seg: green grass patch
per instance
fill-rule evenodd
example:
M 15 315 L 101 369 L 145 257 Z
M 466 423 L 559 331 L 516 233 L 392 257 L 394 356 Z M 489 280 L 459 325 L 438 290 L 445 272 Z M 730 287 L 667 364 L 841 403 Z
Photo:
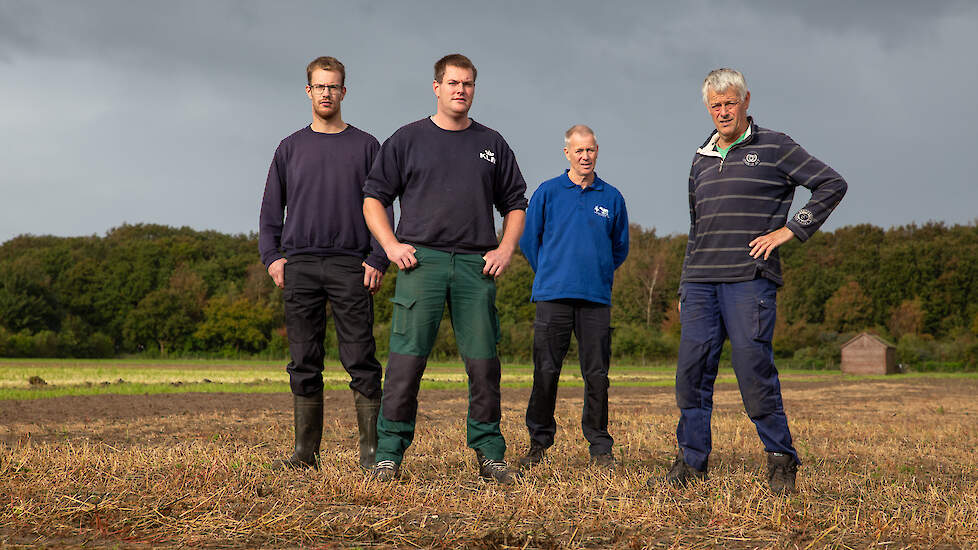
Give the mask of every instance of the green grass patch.
M 143 360 L 121 359 L 99 360 L 71 359 L 0 359 L 0 400 L 15 399 L 32 399 L 63 396 L 116 394 L 125 395 L 187 393 L 273 393 L 290 391 L 283 361 L 248 360 L 240 361 L 205 359 L 177 360 Z M 978 379 L 978 372 L 936 373 L 932 372 L 895 375 L 845 375 L 837 371 L 815 371 L 804 369 L 786 369 L 780 372 L 782 380 L 797 382 L 884 380 L 899 383 L 928 378 Z M 674 365 L 663 364 L 649 366 L 613 365 L 610 374 L 611 386 L 630 387 L 670 387 L 674 385 Z M 467 389 L 467 377 L 461 362 L 430 362 L 421 383 L 423 389 Z M 502 387 L 513 389 L 529 388 L 532 384 L 533 365 L 512 363 L 502 365 Z M 338 363 L 327 363 L 324 374 L 327 390 L 346 390 L 350 378 Z M 568 362 L 563 369 L 560 382 L 563 387 L 584 387 L 576 362 Z M 736 381 L 728 363 L 721 366 L 717 384 L 730 384 Z

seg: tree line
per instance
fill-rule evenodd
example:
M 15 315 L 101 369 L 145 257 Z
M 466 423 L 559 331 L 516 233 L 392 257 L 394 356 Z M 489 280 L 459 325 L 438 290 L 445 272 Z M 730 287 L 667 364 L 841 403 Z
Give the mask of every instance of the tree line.
M 257 235 L 234 235 L 148 224 L 115 227 L 103 237 L 19 236 L 0 245 L 0 357 L 109 357 L 133 353 L 151 357 L 288 357 L 281 291 L 273 285 L 257 255 Z M 866 224 L 817 233 L 808 243 L 789 242 L 780 249 L 786 285 L 779 294 L 775 349 L 781 365 L 821 368 L 838 365 L 840 345 L 862 330 L 870 330 L 897 345 L 897 360 L 916 370 L 978 368 L 978 228 L 975 224 L 947 226 L 941 222 L 884 229 Z M 672 360 L 677 353 L 680 328 L 676 302 L 686 235 L 665 235 L 634 225 L 630 228 L 631 251 L 626 262 L 616 273 L 613 294 L 613 357 L 621 364 Z M 501 329 L 499 352 L 507 360 L 526 361 L 531 357 L 534 307 L 529 298 L 533 272 L 519 253 L 498 283 L 497 306 Z M 375 300 L 375 333 L 380 354 L 386 355 L 396 268 L 391 267 Z M 449 359 L 457 354 L 447 316 L 432 357 Z M 327 329 L 327 347 L 335 357 L 335 335 Z

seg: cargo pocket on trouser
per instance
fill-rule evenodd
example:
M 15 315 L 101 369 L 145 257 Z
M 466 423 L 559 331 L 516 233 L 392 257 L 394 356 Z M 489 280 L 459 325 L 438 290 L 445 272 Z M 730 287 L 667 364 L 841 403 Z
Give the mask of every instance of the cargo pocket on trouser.
M 416 299 L 400 297 L 396 296 L 390 299 L 394 305 L 392 315 L 392 331 L 394 334 L 403 335 L 407 334 L 408 329 L 411 323 L 411 317 Z
M 775 293 L 763 293 L 756 298 L 753 313 L 753 343 L 733 348 L 731 357 L 746 411 L 749 417 L 754 420 L 767 416 L 780 408 L 780 393 L 776 370 L 773 363 L 772 343 L 776 317 L 776 304 Z
M 771 343 L 773 338 L 776 316 L 776 303 L 775 298 L 764 296 L 757 299 L 754 314 L 754 330 L 753 339 L 758 342 Z
M 428 334 L 425 328 L 430 320 L 422 318 L 416 298 L 400 296 L 396 296 L 390 299 L 393 304 L 391 327 L 390 352 L 407 355 L 426 357 L 430 352 L 431 343 L 426 342 Z

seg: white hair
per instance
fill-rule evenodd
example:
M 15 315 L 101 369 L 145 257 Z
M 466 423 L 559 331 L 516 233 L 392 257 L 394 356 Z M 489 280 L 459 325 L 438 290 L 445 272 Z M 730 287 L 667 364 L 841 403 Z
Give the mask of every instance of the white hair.
M 595 137 L 596 142 L 596 137 L 593 130 L 586 125 L 580 124 L 574 125 L 565 132 L 564 141 L 565 147 L 569 145 L 571 137 L 575 134 L 579 134 L 583 136 L 590 136 Z
M 723 93 L 728 90 L 731 86 L 736 90 L 740 100 L 744 100 L 747 92 L 747 86 L 743 74 L 733 69 L 727 68 L 720 68 L 710 72 L 704 80 L 702 87 L 702 96 L 704 104 L 708 104 L 708 92 L 712 89 L 714 93 Z

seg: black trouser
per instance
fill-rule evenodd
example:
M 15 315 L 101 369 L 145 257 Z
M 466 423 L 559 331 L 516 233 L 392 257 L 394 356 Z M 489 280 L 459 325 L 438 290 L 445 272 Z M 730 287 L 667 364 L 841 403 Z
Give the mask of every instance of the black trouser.
M 591 456 L 611 453 L 613 440 L 608 431 L 608 375 L 610 359 L 610 306 L 582 300 L 537 301 L 534 328 L 534 380 L 526 415 L 526 422 L 532 442 L 546 448 L 553 444 L 556 427 L 554 413 L 560 370 L 568 349 L 572 331 L 577 338 L 580 367 L 585 386 L 585 399 L 581 421 L 583 432 L 590 445 Z
M 286 369 L 290 376 L 290 384 L 293 395 L 310 396 L 323 390 L 323 366 L 327 300 L 331 303 L 337 338 L 340 361 L 351 377 L 350 387 L 368 397 L 380 397 L 382 368 L 375 356 L 376 347 L 372 331 L 373 319 L 373 302 L 368 290 L 363 285 L 364 269 L 359 258 L 345 255 L 331 256 L 296 255 L 289 258 L 285 266 L 284 284 L 285 314 L 291 360 Z

